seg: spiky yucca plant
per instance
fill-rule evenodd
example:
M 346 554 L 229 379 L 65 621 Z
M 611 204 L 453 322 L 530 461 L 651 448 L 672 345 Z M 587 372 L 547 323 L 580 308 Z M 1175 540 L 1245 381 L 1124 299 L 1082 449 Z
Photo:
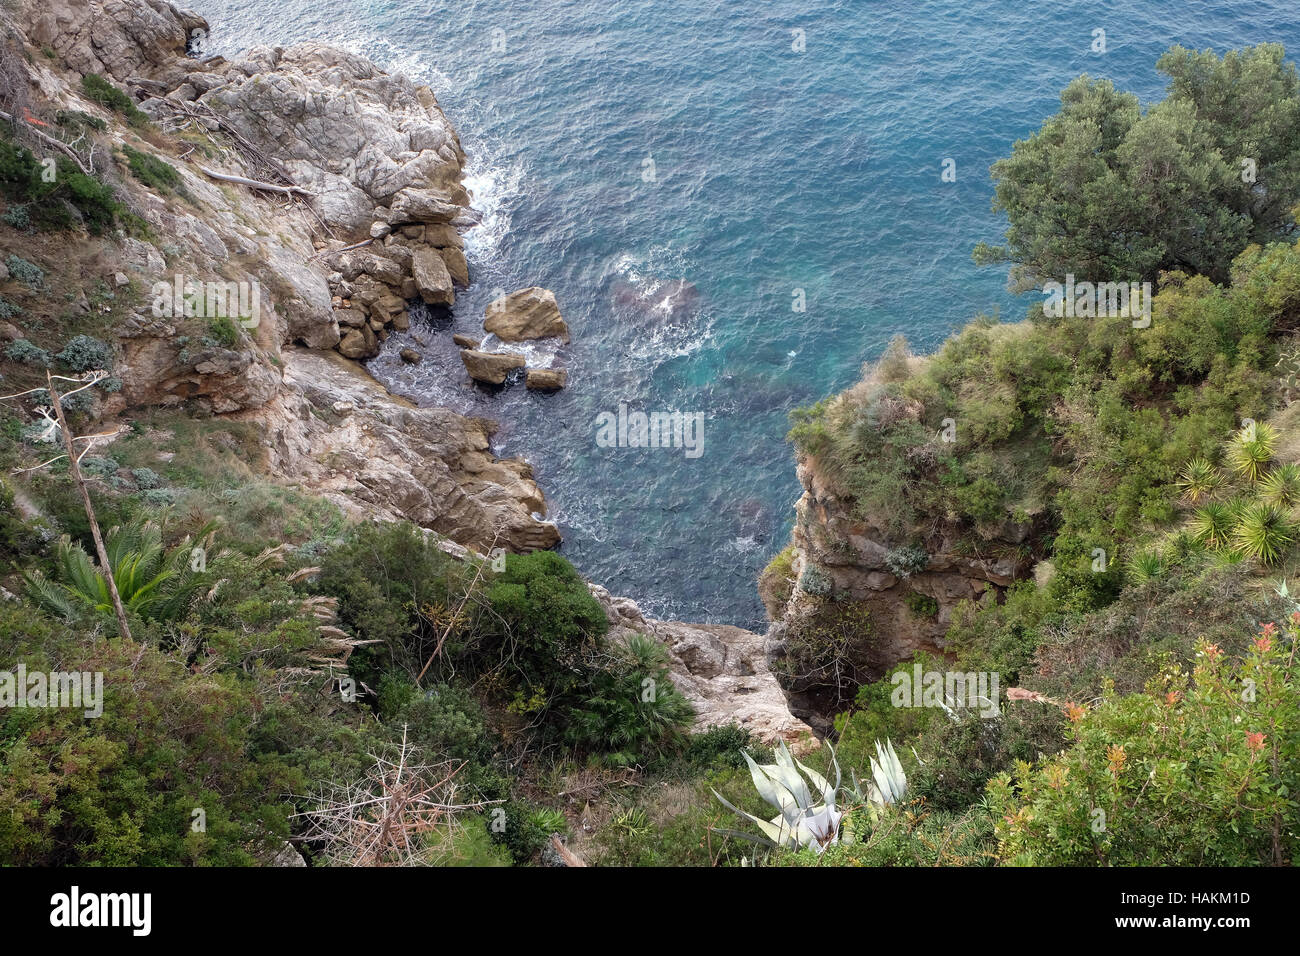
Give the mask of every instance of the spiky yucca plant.
M 1161 577 L 1165 572 L 1167 564 L 1164 555 L 1155 549 L 1144 549 L 1131 555 L 1126 563 L 1126 571 L 1133 580 L 1141 582 Z
M 835 803 L 842 776 L 834 752 L 828 743 L 835 775 L 834 785 L 824 777 L 796 760 L 782 740 L 775 750 L 776 764 L 759 766 L 744 750 L 742 755 L 748 764 L 756 790 L 762 799 L 780 811 L 770 822 L 740 810 L 715 791 L 714 795 L 729 809 L 756 824 L 763 833 L 763 837 L 736 831 L 723 831 L 731 835 L 774 846 L 792 849 L 811 848 L 819 853 L 839 841 L 839 826 L 842 814 Z M 815 790 L 810 790 L 800 771 L 807 777 Z
M 1240 512 L 1232 535 L 1234 547 L 1243 554 L 1267 565 L 1276 563 L 1294 539 L 1295 530 L 1281 510 L 1274 505 L 1264 502 L 1257 502 L 1246 505 Z
M 1190 520 L 1190 530 L 1195 537 L 1211 550 L 1218 551 L 1227 546 L 1236 520 L 1236 512 L 1230 504 L 1211 502 L 1197 509 Z
M 1235 472 L 1253 483 L 1259 480 L 1263 475 L 1268 462 L 1272 460 L 1278 439 L 1278 433 L 1273 427 L 1265 423 L 1253 423 L 1239 431 L 1229 444 L 1229 458 Z
M 1260 482 L 1260 495 L 1264 501 L 1284 509 L 1289 509 L 1300 503 L 1300 467 L 1293 463 L 1284 463 L 1263 477 Z
M 1206 459 L 1197 457 L 1188 462 L 1176 483 L 1186 499 L 1194 504 L 1203 498 L 1212 496 L 1222 483 L 1222 475 L 1214 465 Z

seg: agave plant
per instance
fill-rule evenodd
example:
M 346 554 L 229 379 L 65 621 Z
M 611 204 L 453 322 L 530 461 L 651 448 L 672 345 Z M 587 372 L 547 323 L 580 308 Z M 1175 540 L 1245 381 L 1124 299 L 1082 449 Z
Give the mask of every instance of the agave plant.
M 1268 463 L 1273 458 L 1279 434 L 1273 427 L 1265 423 L 1253 423 L 1239 431 L 1229 444 L 1229 457 L 1235 471 L 1253 483 L 1261 478 Z
M 125 526 L 112 528 L 105 537 L 105 548 L 114 581 L 125 609 L 142 617 L 158 620 L 175 620 L 184 612 L 203 580 L 203 574 L 190 569 L 191 541 L 189 537 L 169 553 L 164 553 L 161 531 L 153 522 L 134 522 Z M 74 618 L 79 611 L 88 609 L 108 617 L 114 614 L 106 576 L 79 543 L 74 544 L 65 534 L 55 547 L 55 562 L 59 580 L 53 581 L 38 572 L 24 575 L 31 597 L 49 612 L 68 619 Z M 212 534 L 208 532 L 203 544 L 210 547 Z
M 1290 509 L 1300 502 L 1300 467 L 1293 463 L 1285 463 L 1263 477 L 1260 483 L 1260 496 L 1267 502 L 1285 509 Z
M 1193 535 L 1209 549 L 1219 551 L 1227 545 L 1236 519 L 1236 512 L 1230 505 L 1222 503 L 1208 503 L 1195 511 L 1190 522 L 1190 529 Z
M 775 765 L 759 765 L 742 752 L 749 765 L 756 788 L 764 800 L 782 811 L 768 822 L 736 808 L 714 790 L 715 795 L 727 807 L 758 825 L 765 837 L 733 831 L 727 833 L 757 842 L 790 848 L 811 848 L 820 853 L 840 840 L 840 822 L 845 816 L 835 801 L 840 785 L 840 770 L 834 750 L 828 742 L 835 778 L 834 784 L 793 758 L 783 742 L 777 746 Z M 845 791 L 849 806 L 865 806 L 875 821 L 886 806 L 900 802 L 907 792 L 907 778 L 891 742 L 887 740 L 883 746 L 876 741 L 877 757 L 870 759 L 871 779 L 864 790 L 856 774 L 851 771 L 853 786 Z M 798 771 L 807 776 L 814 789 L 810 791 Z M 822 803 L 813 803 L 818 793 Z
M 784 742 L 780 742 L 775 751 L 776 764 L 759 766 L 744 750 L 742 755 L 748 764 L 755 787 L 762 799 L 781 811 L 769 821 L 740 810 L 715 791 L 714 795 L 729 809 L 755 823 L 763 834 L 761 838 L 739 831 L 724 831 L 731 835 L 779 847 L 794 849 L 811 848 L 820 854 L 828 846 L 839 842 L 839 826 L 842 814 L 835 804 L 841 777 L 834 750 L 830 749 L 836 779 L 833 786 L 826 778 L 802 764 L 791 755 Z
M 854 787 L 852 794 L 856 802 L 867 806 L 875 819 L 884 807 L 898 803 L 905 797 L 908 787 L 906 775 L 891 742 L 888 738 L 883 746 L 876 740 L 877 757 L 869 759 L 872 778 L 865 792 L 855 773 L 851 772 Z
M 1284 513 L 1274 505 L 1264 502 L 1257 502 L 1245 506 L 1241 511 L 1233 531 L 1233 543 L 1238 551 L 1267 565 L 1277 562 L 1295 537 L 1295 529 L 1288 521 Z
M 1222 482 L 1222 476 L 1216 467 L 1204 458 L 1195 458 L 1188 462 L 1176 483 L 1189 502 L 1196 503 L 1202 498 L 1212 496 Z

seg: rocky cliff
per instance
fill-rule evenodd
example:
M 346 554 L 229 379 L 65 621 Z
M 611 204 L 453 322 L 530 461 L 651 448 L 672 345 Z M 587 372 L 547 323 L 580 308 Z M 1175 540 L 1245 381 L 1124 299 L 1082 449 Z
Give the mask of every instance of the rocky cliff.
M 921 651 L 942 657 L 948 654 L 945 639 L 955 608 L 962 602 L 1000 601 L 1007 586 L 1033 572 L 1032 540 L 1039 529 L 1033 516 L 974 529 L 943 514 L 920 515 L 900 527 L 897 515 L 864 509 L 848 489 L 835 482 L 815 455 L 803 455 L 796 470 L 803 491 L 795 506 L 796 518 L 788 551 L 765 572 L 759 588 L 770 618 L 767 647 L 772 666 L 780 676 L 794 712 L 825 732 L 835 712 L 843 709 L 859 684 L 880 678 L 891 667 Z M 854 401 L 852 394 L 834 401 Z M 912 359 L 919 368 L 926 360 Z
M 102 311 L 102 334 L 112 335 L 120 390 L 96 400 L 93 414 L 108 430 L 153 407 L 173 407 L 250 424 L 261 436 L 265 477 L 324 496 L 355 518 L 408 519 L 466 549 L 525 551 L 555 547 L 561 540 L 527 462 L 492 454 L 494 423 L 415 404 L 387 392 L 354 361 L 374 355 L 390 330 L 408 328 L 414 307 L 446 309 L 470 279 L 460 232 L 477 221 L 460 178 L 465 153 L 431 90 L 380 70 L 365 59 L 315 42 L 283 49 L 258 46 L 229 60 L 201 53 L 210 27 L 202 17 L 158 0 L 27 0 L 4 19 L 9 47 L 23 52 L 5 61 L 18 80 L 0 98 L 22 120 L 44 126 L 41 116 L 81 116 L 103 125 L 102 146 L 66 155 L 108 183 L 142 225 L 131 236 L 85 237 L 49 268 L 49 287 L 65 291 L 87 323 Z M 669 646 L 674 677 L 698 708 L 701 728 L 736 720 L 767 740 L 805 738 L 809 728 L 791 715 L 762 654 L 762 638 L 741 629 L 648 621 L 632 602 L 593 588 L 607 610 L 615 639 L 634 632 L 653 634 Z M 257 313 L 215 326 L 159 292 L 193 281 L 257 289 Z M 84 77 L 103 75 L 127 91 L 150 123 L 138 122 L 89 93 Z M 34 319 L 59 327 L 63 305 L 30 295 L 22 302 Z

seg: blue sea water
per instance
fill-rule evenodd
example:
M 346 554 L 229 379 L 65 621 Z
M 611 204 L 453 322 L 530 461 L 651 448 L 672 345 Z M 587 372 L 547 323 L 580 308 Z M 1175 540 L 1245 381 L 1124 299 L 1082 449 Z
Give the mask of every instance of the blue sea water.
M 756 574 L 787 540 L 799 487 L 786 434 L 790 409 L 849 386 L 896 332 L 925 352 L 980 312 L 1018 319 L 1037 297 L 1011 297 L 1004 269 L 976 268 L 969 255 L 977 240 L 998 241 L 1004 224 L 990 209 L 989 165 L 1057 109 L 1059 90 L 1080 73 L 1106 77 L 1150 103 L 1164 92 L 1154 61 L 1172 44 L 1219 50 L 1273 40 L 1300 52 L 1300 22 L 1293 2 L 1136 0 L 1105 2 L 787 0 L 777 3 L 694 0 L 484 0 L 323 3 L 310 0 L 190 0 L 212 22 L 216 52 L 317 38 L 346 46 L 432 86 L 469 152 L 468 182 L 485 222 L 467 236 L 474 287 L 456 300 L 454 330 L 480 335 L 484 306 L 497 291 L 537 285 L 554 290 L 574 337 L 568 348 L 535 356 L 569 368 L 571 386 L 552 397 L 526 392 L 521 383 L 493 396 L 466 386 L 448 326 L 417 323 L 409 335 L 394 336 L 370 369 L 397 392 L 500 420 L 497 453 L 529 458 L 565 537 L 563 552 L 588 576 L 661 617 L 761 626 Z M 645 410 L 704 413 L 704 454 L 691 460 L 678 450 L 597 447 L 596 418 L 622 403 Z M 395 351 L 411 343 L 427 355 L 419 368 L 402 366 Z M 944 159 L 955 161 L 956 182 L 941 181 Z M 1093 51 L 1094 30 L 1105 30 L 1106 52 Z M 807 310 L 792 310 L 799 289 Z

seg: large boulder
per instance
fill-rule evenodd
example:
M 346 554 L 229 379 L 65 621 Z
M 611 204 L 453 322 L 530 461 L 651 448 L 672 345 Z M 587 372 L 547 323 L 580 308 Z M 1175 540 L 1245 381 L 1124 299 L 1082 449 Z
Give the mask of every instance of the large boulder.
M 570 341 L 568 327 L 561 315 L 555 296 L 551 291 L 537 287 L 531 287 L 508 294 L 486 306 L 484 328 L 504 341 L 511 342 L 554 337 L 566 342 Z
M 442 258 L 435 249 L 428 247 L 420 247 L 414 250 L 412 265 L 412 274 L 421 298 L 429 305 L 453 305 L 455 299 L 452 278 Z
M 489 384 L 500 385 L 504 383 L 509 372 L 514 369 L 524 367 L 526 363 L 525 358 L 521 355 L 505 353 L 489 353 L 475 350 L 465 349 L 459 354 L 470 376 L 477 381 Z
M 567 383 L 567 369 L 527 369 L 525 383 L 529 390 L 552 391 L 564 388 Z

